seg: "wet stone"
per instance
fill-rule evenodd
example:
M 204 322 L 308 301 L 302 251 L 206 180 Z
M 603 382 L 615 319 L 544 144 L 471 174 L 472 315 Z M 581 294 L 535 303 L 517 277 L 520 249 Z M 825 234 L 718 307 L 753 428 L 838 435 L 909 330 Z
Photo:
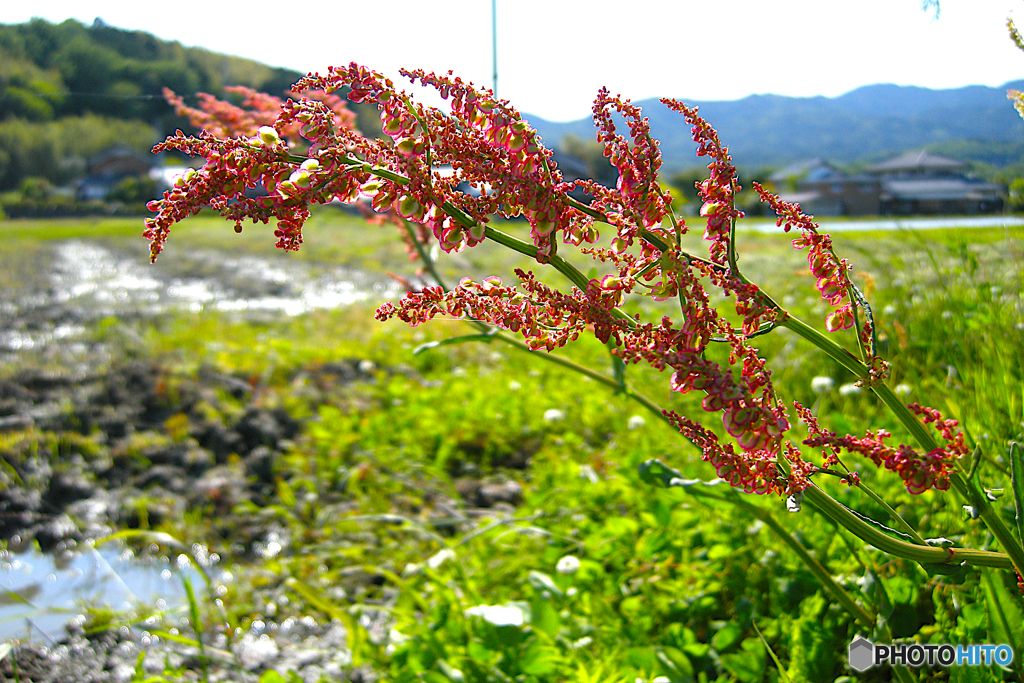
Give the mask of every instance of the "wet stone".
M 249 382 L 241 378 L 219 372 L 215 370 L 207 365 L 202 365 L 198 372 L 199 378 L 227 391 L 233 397 L 237 399 L 242 399 L 252 393 L 253 387 Z
M 207 449 L 214 454 L 215 462 L 219 464 L 224 464 L 230 455 L 239 452 L 242 448 L 244 443 L 242 437 L 235 431 L 219 422 L 207 422 L 199 426 L 192 434 L 202 448 Z
M 283 440 L 292 438 L 299 432 L 299 424 L 283 410 L 269 410 L 258 408 L 251 408 L 243 416 L 234 428 L 242 440 L 246 454 L 259 446 L 266 446 L 270 448 L 276 448 Z
M 274 465 L 276 458 L 275 453 L 265 446 L 258 446 L 244 459 L 243 463 L 247 476 L 253 478 L 257 483 L 270 485 L 275 482 L 275 474 Z
M 44 499 L 47 504 L 59 509 L 63 509 L 68 505 L 76 501 L 88 498 L 94 495 L 97 487 L 91 482 L 85 474 L 79 471 L 60 471 L 54 473 L 50 480 Z
M 154 487 L 158 487 L 175 494 L 185 494 L 192 488 L 183 468 L 173 465 L 162 464 L 149 467 L 138 482 L 140 488 L 147 490 Z
M 522 485 L 515 480 L 493 481 L 485 481 L 469 478 L 463 478 L 456 481 L 456 489 L 466 504 L 472 507 L 491 508 L 500 505 L 517 506 L 522 500 L 523 492 Z
M 7 539 L 17 534 L 25 532 L 36 524 L 40 517 L 41 496 L 39 492 L 16 487 L 0 490 L 0 538 Z
M 107 535 L 112 531 L 110 524 L 110 516 L 112 508 L 111 495 L 104 491 L 99 491 L 96 496 L 74 502 L 67 507 L 66 513 L 78 523 L 84 536 L 88 538 L 95 538 Z
M 60 514 L 45 519 L 39 524 L 30 530 L 42 551 L 47 552 L 54 550 L 62 543 L 71 540 L 81 540 L 81 534 L 76 524 L 65 514 Z

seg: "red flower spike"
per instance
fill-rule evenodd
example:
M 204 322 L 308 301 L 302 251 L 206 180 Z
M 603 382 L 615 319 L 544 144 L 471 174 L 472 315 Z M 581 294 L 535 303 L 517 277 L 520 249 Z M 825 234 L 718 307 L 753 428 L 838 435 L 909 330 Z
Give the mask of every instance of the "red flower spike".
M 453 76 L 411 71 L 402 74 L 435 90 L 450 103 L 450 113 L 415 103 L 384 76 L 355 64 L 304 77 L 294 88 L 307 94 L 284 101 L 247 94 L 243 108 L 204 98 L 196 111 L 175 105 L 211 130 L 195 138 L 177 134 L 158 146 L 205 158 L 206 163 L 149 206 L 156 214 L 146 221 L 146 232 L 155 259 L 175 222 L 211 206 L 238 227 L 245 220 L 275 224 L 274 235 L 281 249 L 299 249 L 310 205 L 366 198 L 381 220 L 399 225 L 411 259 L 423 244 L 435 241 L 444 251 L 458 251 L 483 242 L 490 215 L 526 217 L 539 262 L 551 260 L 560 242 L 579 246 L 606 270 L 579 289 L 563 292 L 544 286 L 532 274 L 517 269 L 518 284 L 509 287 L 497 279 L 463 280 L 453 292 L 427 286 L 377 310 L 377 319 L 399 318 L 414 326 L 438 316 L 470 317 L 522 336 L 531 349 L 555 350 L 588 333 L 611 346 L 624 363 L 645 363 L 668 372 L 668 387 L 676 393 L 700 392 L 704 410 L 719 413 L 732 442 L 723 444 L 712 432 L 673 412 L 666 415 L 728 482 L 752 492 L 789 494 L 804 489 L 818 467 L 802 460 L 799 449 L 785 439 L 791 423 L 772 383 L 771 372 L 749 339 L 778 315 L 770 300 L 727 265 L 733 222 L 743 215 L 734 206 L 739 186 L 730 155 L 713 128 L 692 109 L 670 99 L 663 102 L 688 120 L 700 155 L 708 157 L 709 178 L 698 184 L 710 262 L 653 245 L 673 245 L 686 224 L 662 226 L 671 198 L 657 183 L 661 154 L 638 107 L 602 89 L 593 108 L 600 143 L 620 176 L 614 190 L 590 181 L 564 182 L 550 154 L 514 107 Z M 869 433 L 862 439 L 839 437 L 813 425 L 807 444 L 820 447 L 825 467 L 838 461 L 838 449 L 855 450 L 899 474 L 911 492 L 948 487 L 948 462 L 966 451 L 956 423 L 927 408 L 911 407 L 948 442 L 927 455 L 885 445 L 886 432 Z M 764 200 L 773 206 L 786 230 L 800 229 L 793 246 L 808 249 L 808 265 L 823 298 L 835 307 L 825 323 L 831 331 L 853 326 L 848 263 L 835 257 L 829 236 L 818 234 L 812 219 L 754 184 Z M 641 324 L 623 317 L 613 309 L 638 293 L 678 301 L 680 320 Z M 351 125 L 350 113 L 333 93 L 347 87 L 350 101 L 377 104 L 386 137 L 376 140 L 363 138 Z M 599 247 L 595 220 L 568 197 L 578 187 L 595 197 L 589 208 L 612 228 L 606 247 Z M 738 322 L 731 323 L 714 308 L 708 288 L 733 299 Z M 729 359 L 715 364 L 704 357 L 712 338 L 725 343 Z M 881 359 L 872 358 L 869 382 L 880 381 L 887 370 Z M 629 136 L 616 133 L 613 114 L 624 117 Z M 781 479 L 777 465 L 783 457 L 790 463 L 790 477 Z M 245 190 L 263 186 L 267 197 L 247 198 Z M 456 190 L 462 182 L 481 191 L 471 195 Z M 871 328 L 866 321 L 857 335 L 870 340 Z M 806 422 L 810 412 L 797 405 L 798 416 Z M 298 165 L 297 153 L 309 159 Z

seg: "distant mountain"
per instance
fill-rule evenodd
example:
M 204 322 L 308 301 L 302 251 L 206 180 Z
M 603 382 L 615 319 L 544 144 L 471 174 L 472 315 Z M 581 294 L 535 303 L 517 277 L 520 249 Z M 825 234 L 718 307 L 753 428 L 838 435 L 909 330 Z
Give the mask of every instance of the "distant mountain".
M 887 156 L 909 149 L 940 145 L 948 149 L 975 150 L 987 158 L 966 159 L 1000 166 L 1024 162 L 1024 123 L 1005 95 L 1008 88 L 1024 89 L 1024 81 L 1015 81 L 1000 87 L 972 86 L 942 90 L 884 84 L 865 86 L 837 97 L 800 98 L 774 95 L 754 95 L 735 101 L 682 101 L 699 106 L 701 114 L 717 129 L 737 165 L 747 167 L 777 166 L 819 156 L 840 164 Z M 672 113 L 655 98 L 636 102 L 650 119 L 652 134 L 660 141 L 665 169 L 670 172 L 699 165 L 689 129 L 680 115 Z M 559 123 L 528 114 L 524 115 L 538 131 L 548 146 L 555 147 L 565 134 L 572 134 L 585 139 L 594 139 L 594 128 L 590 119 Z

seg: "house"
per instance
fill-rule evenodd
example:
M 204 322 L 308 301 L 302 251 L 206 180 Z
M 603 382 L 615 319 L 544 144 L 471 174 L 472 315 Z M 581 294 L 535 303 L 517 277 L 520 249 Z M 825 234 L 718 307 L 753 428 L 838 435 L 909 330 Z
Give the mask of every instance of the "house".
M 881 208 L 880 199 L 881 191 L 880 182 L 877 178 L 864 174 L 849 176 L 835 168 L 824 160 L 819 158 L 791 165 L 777 171 L 768 178 L 776 188 L 782 189 L 782 198 L 787 201 L 799 203 L 804 211 L 817 216 L 878 215 Z
M 769 179 L 780 190 L 783 200 L 799 203 L 804 211 L 812 215 L 827 216 L 938 214 L 967 214 L 997 212 L 1002 209 L 1004 187 L 969 177 L 966 163 L 933 155 L 923 151 L 907 153 L 865 169 L 863 173 L 849 176 L 822 159 L 815 159 L 788 166 L 775 172 Z
M 86 177 L 79 181 L 76 188 L 76 197 L 80 200 L 105 200 L 115 187 L 126 178 L 147 178 L 153 165 L 150 155 L 145 155 L 125 147 L 112 147 L 88 159 L 86 163 Z
M 869 168 L 866 172 L 880 179 L 882 186 L 880 201 L 882 214 L 964 214 L 996 212 L 1002 210 L 1004 187 L 967 176 L 967 163 L 932 155 L 924 151 L 907 153 Z

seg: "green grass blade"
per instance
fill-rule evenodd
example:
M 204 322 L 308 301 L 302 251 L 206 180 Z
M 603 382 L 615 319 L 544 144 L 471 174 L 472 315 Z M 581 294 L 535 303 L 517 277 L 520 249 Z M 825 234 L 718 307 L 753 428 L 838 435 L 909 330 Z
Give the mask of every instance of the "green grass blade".
M 193 588 L 191 582 L 183 572 L 180 576 L 186 595 L 189 607 L 193 630 L 196 636 L 196 643 L 199 649 L 200 655 L 200 661 L 203 671 L 204 679 L 209 681 L 209 662 L 205 647 L 203 640 L 203 628 L 199 610 L 198 602 Z
M 755 631 L 764 644 L 767 651 L 774 662 L 779 673 L 780 680 L 784 683 L 793 683 L 793 679 L 788 674 L 780 661 L 755 623 L 751 623 Z
M 200 647 L 200 643 L 198 640 L 177 634 L 161 629 L 147 629 L 150 634 L 157 637 L 191 647 Z
M 443 340 L 427 342 L 420 345 L 413 349 L 413 355 L 417 355 L 428 350 L 450 345 L 459 344 L 477 341 L 482 342 L 489 343 L 493 341 L 499 329 L 495 328 L 492 332 L 477 334 L 466 335 L 448 338 Z
M 1018 537 L 1024 545 L 1024 456 L 1021 452 L 1019 444 L 1015 442 L 1011 442 L 1009 450 L 1011 481 L 1015 506 Z
M 323 598 L 316 589 L 292 576 L 285 580 L 285 585 L 293 590 L 315 607 L 331 617 L 341 622 L 348 634 L 348 646 L 353 658 L 353 666 L 358 666 L 360 662 L 362 632 L 358 622 L 351 613 Z

